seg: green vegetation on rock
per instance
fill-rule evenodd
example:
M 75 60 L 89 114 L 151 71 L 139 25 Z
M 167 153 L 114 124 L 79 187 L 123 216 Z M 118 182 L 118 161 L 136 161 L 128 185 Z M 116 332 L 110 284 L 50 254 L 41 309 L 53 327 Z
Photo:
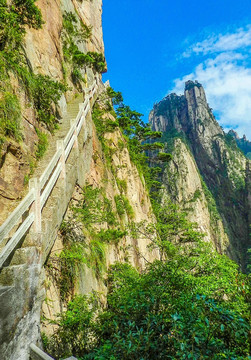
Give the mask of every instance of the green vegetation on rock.
M 43 133 L 37 129 L 36 130 L 36 131 L 38 138 L 39 141 L 38 142 L 37 148 L 36 155 L 37 160 L 41 158 L 42 158 L 48 147 L 48 138 L 46 134 L 44 133 Z
M 130 156 L 131 161 L 135 164 L 139 172 L 146 184 L 148 190 L 159 187 L 157 180 L 158 171 L 148 166 L 148 156 L 146 155 L 146 151 L 152 154 L 151 161 L 156 164 L 170 161 L 172 157 L 169 153 L 163 153 L 163 144 L 155 140 L 161 138 L 162 133 L 157 131 L 152 131 L 149 124 L 145 124 L 141 118 L 143 115 L 133 110 L 128 106 L 123 103 L 123 98 L 120 92 L 115 92 L 112 88 L 108 88 L 107 93 L 112 100 L 115 107 L 115 114 L 119 127 L 123 134 L 126 141 Z
M 7 137 L 12 137 L 18 141 L 22 139 L 21 131 L 20 126 L 21 108 L 17 96 L 12 92 L 6 91 L 2 91 L 0 102 L 0 135 L 2 138 Z
M 63 16 L 63 31 L 62 35 L 63 43 L 63 49 L 64 59 L 66 63 L 70 64 L 71 68 L 71 77 L 73 82 L 81 92 L 83 84 L 85 81 L 82 70 L 85 72 L 87 67 L 91 68 L 96 72 L 100 73 L 105 72 L 106 67 L 105 63 L 105 59 L 103 54 L 95 52 L 89 52 L 85 53 L 79 49 L 78 44 L 82 42 L 87 41 L 91 38 L 92 32 L 92 27 L 85 24 L 80 20 L 78 20 L 76 15 L 71 12 L 65 12 Z
M 161 359 L 208 359 L 212 360 L 225 359 L 248 359 L 249 345 L 248 335 L 250 330 L 250 285 L 248 277 L 239 273 L 237 265 L 229 259 L 216 253 L 209 244 L 203 242 L 203 235 L 197 231 L 196 226 L 188 221 L 183 213 L 172 204 L 162 209 L 156 204 L 155 210 L 158 222 L 152 226 L 157 233 L 157 242 L 153 242 L 152 246 L 160 246 L 162 259 L 149 264 L 144 272 L 140 273 L 128 264 L 116 264 L 111 267 L 108 278 L 108 290 L 107 303 L 104 308 L 98 306 L 98 302 L 89 297 L 77 297 L 70 302 L 67 310 L 60 315 L 57 322 L 59 328 L 52 337 L 46 339 L 48 351 L 53 355 L 62 356 L 74 355 L 83 359 Z M 149 227 L 149 234 L 153 231 Z
M 121 228 L 118 218 L 113 209 L 112 203 L 104 194 L 104 190 L 87 185 L 82 190 L 82 199 L 73 205 L 71 209 L 72 214 L 71 217 L 63 222 L 60 229 L 64 247 L 62 251 L 56 256 L 51 257 L 46 267 L 59 288 L 61 299 L 65 302 L 72 298 L 74 287 L 76 283 L 78 275 L 84 264 L 92 269 L 96 277 L 100 279 L 104 274 L 106 267 L 106 252 L 108 244 L 118 245 L 119 241 L 126 235 L 126 230 Z M 133 215 L 132 209 L 127 199 L 123 196 L 123 204 L 127 213 L 131 216 Z
M 141 272 L 128 264 L 115 263 L 109 270 L 106 281 L 108 291 L 106 304 L 99 304 L 98 294 L 87 296 L 76 296 L 69 302 L 66 310 L 59 315 L 56 321 L 57 328 L 51 337 L 44 337 L 44 344 L 48 352 L 53 356 L 61 358 L 72 355 L 84 360 L 171 359 L 169 360 L 195 359 L 221 360 L 225 359 L 238 360 L 248 360 L 250 352 L 250 320 L 251 288 L 250 277 L 241 273 L 237 265 L 227 257 L 217 253 L 210 244 L 204 241 L 205 234 L 198 230 L 198 224 L 189 222 L 185 212 L 171 202 L 163 205 L 159 193 L 156 194 L 156 177 L 161 169 L 160 167 L 149 168 L 148 159 L 143 145 L 162 135 L 152 131 L 141 121 L 140 114 L 132 110 L 121 102 L 121 97 L 116 101 L 117 94 L 109 89 L 108 96 L 117 103 L 115 126 L 109 126 L 108 116 L 109 104 L 96 106 L 93 113 L 98 136 L 101 141 L 104 153 L 109 143 L 104 140 L 105 133 L 121 129 L 131 158 L 138 169 L 151 192 L 151 199 L 156 221 L 150 224 L 131 222 L 135 239 L 142 233 L 150 241 L 149 250 L 158 249 L 160 258 L 152 262 L 147 262 L 146 268 Z M 84 188 L 84 198 L 72 209 L 75 218 L 83 223 L 93 242 L 91 247 L 86 243 L 94 260 L 96 270 L 100 267 L 103 252 L 101 244 L 113 243 L 117 245 L 126 233 L 119 225 L 120 219 L 131 210 L 125 195 L 127 187 L 124 183 L 119 185 L 119 178 L 117 184 L 121 194 L 114 197 L 116 212 L 111 202 L 102 194 L 102 190 L 89 187 Z M 207 187 L 202 181 L 203 190 L 207 199 L 213 219 L 217 221 L 218 213 L 215 201 Z M 200 191 L 195 192 L 192 201 L 196 201 L 201 195 Z M 91 264 L 87 254 L 84 264 Z M 72 240 L 72 246 L 76 246 L 77 242 Z M 108 130 L 104 129 L 107 120 Z M 153 151 L 159 151 L 162 146 Z
M 23 46 L 23 42 L 27 26 L 31 28 L 38 29 L 42 27 L 43 23 L 41 12 L 36 5 L 34 0 L 15 0 L 8 2 L 5 0 L 1 0 L 0 7 L 0 88 L 2 95 L 0 101 L 0 134 L 4 137 L 11 137 L 19 141 L 22 139 L 22 129 L 20 128 L 21 106 L 18 99 L 19 91 L 18 86 L 24 90 L 30 101 L 30 105 L 35 108 L 37 120 L 45 124 L 51 132 L 56 126 L 55 112 L 52 105 L 56 105 L 62 94 L 67 89 L 64 85 L 44 75 L 34 73 L 28 60 Z M 18 81 L 18 85 L 14 86 L 12 82 L 12 74 Z

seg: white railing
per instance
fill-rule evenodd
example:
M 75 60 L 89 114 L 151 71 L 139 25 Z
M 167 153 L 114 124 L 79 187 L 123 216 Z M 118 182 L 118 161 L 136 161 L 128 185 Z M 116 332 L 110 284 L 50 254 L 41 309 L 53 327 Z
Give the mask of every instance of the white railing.
M 55 359 L 51 357 L 42 350 L 36 346 L 36 345 L 32 343 L 30 346 L 30 356 L 31 360 L 53 360 Z M 72 356 L 70 357 L 63 360 L 76 360 L 78 359 Z
M 65 164 L 74 146 L 78 148 L 78 136 L 83 125 L 87 114 L 91 108 L 90 101 L 92 99 L 98 88 L 98 77 L 96 77 L 94 82 L 91 87 L 87 90 L 84 103 L 80 105 L 80 109 L 76 118 L 71 122 L 71 126 L 64 140 L 57 141 L 57 150 L 44 172 L 40 177 L 31 179 L 29 183 L 29 192 L 26 196 L 0 227 L 0 269 L 13 251 L 18 245 L 33 223 L 35 233 L 41 233 L 42 211 L 59 177 L 65 178 Z

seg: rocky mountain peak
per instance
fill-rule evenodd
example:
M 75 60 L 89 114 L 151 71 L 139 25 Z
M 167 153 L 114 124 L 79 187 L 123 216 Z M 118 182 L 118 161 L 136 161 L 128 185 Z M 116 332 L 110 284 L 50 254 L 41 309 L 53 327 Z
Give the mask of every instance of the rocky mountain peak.
M 185 83 L 185 97 L 187 101 L 188 105 L 193 111 L 196 116 L 196 109 L 199 108 L 205 108 L 206 112 L 210 112 L 210 108 L 208 106 L 206 97 L 204 89 L 202 85 L 196 81 L 192 81 L 190 80 Z
M 179 96 L 171 94 L 155 105 L 150 115 L 149 119 L 153 129 L 164 132 L 163 141 L 166 142 L 167 149 L 172 152 L 175 148 L 178 155 L 175 163 L 181 162 L 188 163 L 188 158 L 185 154 L 184 148 L 178 147 L 177 139 L 183 141 L 188 146 L 199 172 L 213 197 L 226 231 L 229 237 L 229 245 L 226 252 L 233 258 L 237 259 L 242 264 L 246 261 L 240 259 L 238 254 L 246 252 L 242 249 L 246 249 L 249 236 L 248 222 L 247 215 L 250 204 L 247 204 L 246 195 L 246 169 L 247 160 L 244 155 L 237 147 L 241 148 L 244 153 L 251 155 L 251 143 L 244 138 L 240 139 L 235 131 L 225 134 L 213 115 L 212 110 L 208 105 L 205 92 L 200 82 L 188 80 L 185 85 L 185 91 L 183 96 Z M 195 171 L 189 171 L 181 164 L 178 173 L 184 172 L 182 183 L 184 185 L 186 176 L 192 176 L 191 183 L 195 181 Z M 180 202 L 185 202 L 189 194 L 183 194 L 184 196 L 180 198 Z M 177 178 L 174 182 L 169 177 L 166 183 L 173 182 L 177 183 Z M 178 189 L 174 199 L 179 198 L 180 194 Z M 236 225 L 236 218 L 240 219 Z M 187 184 L 183 188 L 188 189 Z M 213 225 L 214 229 L 219 226 Z M 209 198 L 208 192 L 205 196 Z M 234 203 L 234 207 L 229 207 Z M 175 158 L 175 149 L 173 155 Z
M 210 112 L 210 108 L 208 106 L 205 92 L 203 87 L 197 80 L 193 81 L 189 80 L 185 83 L 185 97 L 188 103 L 188 106 L 192 107 L 194 110 L 199 107 L 203 107 L 208 111 Z
M 190 80 L 185 83 L 185 88 L 184 95 L 179 96 L 174 93 L 172 93 L 167 96 L 161 101 L 155 105 L 149 117 L 149 120 L 155 130 L 162 131 L 168 131 L 174 128 L 179 132 L 183 132 L 190 137 L 201 138 L 202 143 L 206 138 L 206 142 L 208 142 L 208 138 L 214 137 L 219 135 L 223 136 L 223 131 L 215 119 L 211 109 L 208 104 L 203 86 L 197 81 L 192 81 Z
M 200 84 L 197 80 L 193 81 L 191 80 L 189 80 L 185 82 L 185 91 L 193 89 L 196 87 L 198 88 L 202 88 L 202 84 Z

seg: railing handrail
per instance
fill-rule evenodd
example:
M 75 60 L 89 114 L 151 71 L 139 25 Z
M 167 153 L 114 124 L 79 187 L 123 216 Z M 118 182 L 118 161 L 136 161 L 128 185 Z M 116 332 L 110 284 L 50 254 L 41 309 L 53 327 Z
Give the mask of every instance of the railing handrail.
M 32 344 L 34 343 L 30 344 L 30 356 L 31 360 L 54 360 L 54 358 L 53 358 L 47 354 L 42 350 L 35 345 L 36 344 Z
M 14 232 L 11 237 L 0 251 L 0 269 L 30 227 L 34 222 L 34 229 L 37 233 L 41 231 L 41 216 L 42 210 L 46 203 L 60 175 L 64 176 L 65 168 L 65 163 L 71 152 L 75 142 L 77 142 L 77 137 L 82 127 L 87 114 L 90 109 L 90 102 L 98 88 L 98 76 L 96 76 L 94 81 L 90 88 L 86 89 L 86 96 L 84 102 L 80 106 L 79 111 L 64 139 L 65 140 L 57 140 L 57 150 L 55 154 L 39 179 L 35 178 L 31 179 L 29 183 L 30 187 L 28 194 L 25 197 L 0 227 L 0 246 L 15 227 L 19 224 L 18 228 Z M 20 221 L 26 212 L 27 216 L 22 222 Z

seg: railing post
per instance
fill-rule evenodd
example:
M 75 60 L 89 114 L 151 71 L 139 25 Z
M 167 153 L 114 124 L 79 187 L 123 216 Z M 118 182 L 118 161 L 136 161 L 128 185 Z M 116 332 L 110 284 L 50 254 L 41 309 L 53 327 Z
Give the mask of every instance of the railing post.
M 75 125 L 74 134 L 74 146 L 73 146 L 78 152 L 79 147 L 78 140 L 77 130 Z M 70 122 L 71 127 L 75 124 L 75 120 L 73 118 Z M 81 117 L 83 116 L 82 114 Z
M 31 178 L 29 182 L 29 188 L 30 190 L 34 189 L 35 196 L 35 200 L 33 205 L 32 206 L 34 213 L 35 217 L 34 222 L 34 230 L 36 233 L 40 233 L 41 231 L 41 200 L 40 191 L 41 191 L 40 187 L 40 183 L 38 178 Z
M 60 178 L 65 179 L 66 177 L 66 171 L 65 160 L 65 156 L 64 141 L 62 140 L 58 140 L 57 143 L 57 150 L 60 150 L 61 152 L 61 156 L 59 161 L 61 162 L 62 166 L 61 175 L 60 173 Z
M 84 99 L 88 99 L 88 102 L 90 97 L 89 95 L 90 89 L 88 86 L 85 90 L 84 88 Z

